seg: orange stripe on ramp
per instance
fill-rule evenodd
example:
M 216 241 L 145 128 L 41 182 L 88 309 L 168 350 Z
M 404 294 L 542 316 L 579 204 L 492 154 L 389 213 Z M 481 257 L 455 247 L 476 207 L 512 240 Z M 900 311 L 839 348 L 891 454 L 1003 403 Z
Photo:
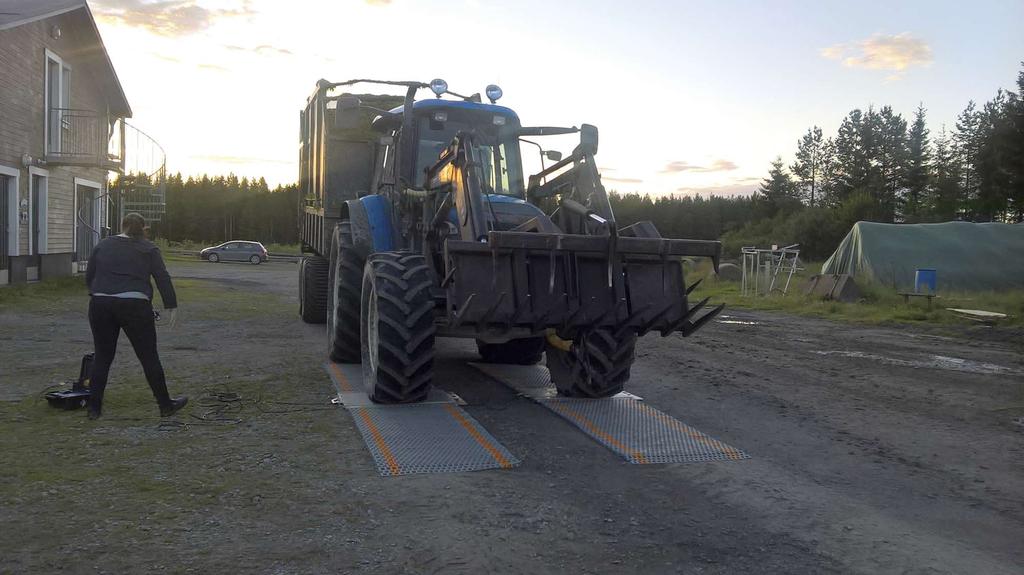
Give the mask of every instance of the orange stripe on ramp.
M 365 409 L 359 409 L 359 415 L 363 420 L 370 432 L 378 449 L 384 458 L 391 475 L 400 475 L 400 467 L 383 438 L 380 432 Z
M 342 372 L 334 362 L 329 362 L 329 366 L 332 373 L 334 374 L 339 386 L 343 392 L 351 392 L 352 390 L 351 386 L 347 379 Z
M 743 455 L 735 449 L 719 441 L 709 437 L 689 427 L 673 418 L 637 401 L 634 403 L 638 410 L 646 414 L 651 415 L 661 420 L 668 425 L 686 434 L 694 440 L 706 446 L 721 452 L 727 457 L 732 460 L 738 460 L 743 458 Z
M 489 442 L 462 414 L 459 410 L 452 405 L 447 403 L 443 406 L 453 418 L 466 429 L 469 434 L 488 452 L 503 469 L 508 469 L 513 466 L 503 455 L 500 451 Z
M 634 459 L 639 464 L 644 464 L 648 463 L 646 456 L 641 452 L 630 448 L 599 428 L 592 422 L 580 413 L 565 406 L 556 401 L 552 401 L 545 404 L 550 408 L 560 412 L 574 420 L 587 429 L 593 434 L 601 438 L 610 445 Z

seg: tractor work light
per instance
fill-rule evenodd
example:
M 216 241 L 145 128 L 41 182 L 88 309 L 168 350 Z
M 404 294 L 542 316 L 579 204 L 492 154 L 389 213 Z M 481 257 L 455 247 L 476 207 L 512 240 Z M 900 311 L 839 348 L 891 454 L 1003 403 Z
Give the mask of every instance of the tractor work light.
M 438 111 L 433 114 L 433 120 L 437 122 L 447 122 L 447 113 L 442 111 Z
M 500 87 L 494 84 L 492 84 L 487 86 L 485 91 L 488 98 L 492 104 L 502 97 L 503 93 Z
M 432 80 L 429 85 L 430 88 L 437 98 L 440 98 L 443 94 L 447 92 L 448 88 L 447 82 L 442 79 L 438 78 Z

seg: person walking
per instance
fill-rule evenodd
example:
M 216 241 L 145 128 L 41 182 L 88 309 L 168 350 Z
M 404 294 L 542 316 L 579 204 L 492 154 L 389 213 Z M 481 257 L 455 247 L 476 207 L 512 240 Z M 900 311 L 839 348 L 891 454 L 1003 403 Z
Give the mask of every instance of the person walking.
M 124 330 L 143 368 L 148 383 L 164 417 L 172 415 L 187 405 L 188 397 L 171 398 L 166 385 L 165 375 L 157 350 L 155 316 L 152 305 L 153 290 L 149 277 L 155 280 L 165 310 L 169 310 L 169 323 L 173 326 L 177 305 L 176 294 L 158 247 L 145 238 L 146 220 L 138 213 L 129 213 L 123 218 L 121 234 L 103 239 L 93 249 L 88 262 L 86 280 L 90 295 L 88 315 L 94 342 L 94 356 L 90 381 L 89 419 L 101 417 L 103 397 L 120 332 Z

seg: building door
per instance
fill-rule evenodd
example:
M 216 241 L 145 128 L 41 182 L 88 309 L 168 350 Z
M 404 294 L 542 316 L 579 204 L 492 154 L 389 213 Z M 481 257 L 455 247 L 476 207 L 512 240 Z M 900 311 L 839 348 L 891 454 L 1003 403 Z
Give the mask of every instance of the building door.
M 30 254 L 47 254 L 48 230 L 48 179 L 46 172 L 32 168 L 30 172 L 30 216 L 31 220 L 30 235 Z
M 99 239 L 99 227 L 97 207 L 100 188 L 98 184 L 89 183 L 76 179 L 75 190 L 75 214 L 74 218 L 75 230 L 75 257 L 77 262 L 86 262 Z

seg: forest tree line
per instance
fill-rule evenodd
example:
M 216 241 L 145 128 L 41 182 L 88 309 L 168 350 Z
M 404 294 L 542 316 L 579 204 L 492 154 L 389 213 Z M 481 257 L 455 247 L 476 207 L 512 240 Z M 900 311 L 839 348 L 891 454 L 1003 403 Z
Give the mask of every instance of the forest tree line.
M 651 219 L 665 237 L 723 240 L 727 255 L 735 257 L 743 245 L 799 244 L 808 259 L 826 258 L 857 220 L 897 223 L 936 222 L 949 220 L 1024 222 L 1024 69 L 1017 77 L 1017 92 L 999 90 L 994 98 L 980 106 L 971 101 L 949 129 L 942 125 L 936 134 L 927 126 L 926 109 L 920 105 L 909 121 L 888 106 L 849 111 L 835 135 L 827 137 L 818 126 L 810 127 L 797 143 L 793 162 L 787 166 L 780 156 L 772 163 L 770 171 L 754 195 L 737 197 L 659 196 L 611 192 L 611 202 L 619 225 Z M 189 240 L 214 243 L 231 239 L 251 239 L 268 243 L 298 243 L 297 227 L 299 190 L 296 184 L 269 189 L 265 180 L 222 176 L 183 177 L 179 173 L 167 178 L 165 218 L 152 227 L 156 235 L 174 241 Z

